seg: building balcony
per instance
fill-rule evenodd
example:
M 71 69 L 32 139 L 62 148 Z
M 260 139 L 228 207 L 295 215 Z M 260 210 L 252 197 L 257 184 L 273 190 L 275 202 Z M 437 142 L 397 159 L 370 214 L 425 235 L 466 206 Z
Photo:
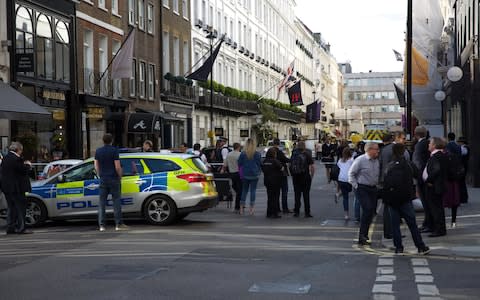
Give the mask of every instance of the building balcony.
M 229 97 L 214 92 L 212 100 L 212 105 L 210 105 L 210 91 L 207 89 L 199 88 L 199 94 L 202 95 L 198 97 L 199 101 L 199 108 L 201 108 L 209 110 L 211 106 L 216 111 L 223 111 L 238 115 L 250 115 L 259 114 L 258 104 L 254 101 L 245 100 Z
M 195 87 L 185 84 L 180 83 L 173 80 L 164 80 L 164 85 L 163 83 L 164 88 L 162 91 L 162 99 L 170 102 L 174 102 L 182 104 L 198 104 L 198 98 L 195 92 Z
M 274 108 L 274 110 L 277 115 L 279 120 L 282 121 L 286 121 L 294 123 L 300 123 L 302 122 L 302 118 L 305 118 L 304 113 L 298 113 L 287 110 L 282 109 L 278 108 Z
M 88 68 L 83 68 L 83 90 L 85 94 L 97 95 L 105 97 L 121 98 L 122 94 L 122 84 L 121 79 L 111 79 L 109 76 L 108 70 L 102 78 L 102 72 Z

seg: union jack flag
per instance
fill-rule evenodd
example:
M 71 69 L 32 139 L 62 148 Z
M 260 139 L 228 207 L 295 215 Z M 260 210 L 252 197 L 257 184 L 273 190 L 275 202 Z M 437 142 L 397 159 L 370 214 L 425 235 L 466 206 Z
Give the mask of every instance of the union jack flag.
M 278 87 L 278 92 L 277 99 L 279 98 L 280 92 L 282 88 L 286 86 L 287 82 L 289 81 L 291 76 L 293 75 L 294 69 L 294 61 L 296 60 L 293 60 L 290 64 L 287 69 L 287 73 L 283 80 L 281 82 Z

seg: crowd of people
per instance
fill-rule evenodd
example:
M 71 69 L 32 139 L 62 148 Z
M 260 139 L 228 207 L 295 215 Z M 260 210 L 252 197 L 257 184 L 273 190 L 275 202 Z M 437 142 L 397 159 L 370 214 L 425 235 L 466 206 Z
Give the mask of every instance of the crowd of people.
M 360 204 L 361 212 L 355 212 L 355 216 L 360 225 L 358 244 L 363 246 L 370 244 L 368 234 L 369 229 L 378 206 L 378 198 L 383 201 L 383 222 L 384 238 L 393 240 L 396 253 L 403 253 L 402 236 L 400 230 L 401 219 L 405 220 L 419 253 L 426 254 L 431 250 L 424 244 L 421 233 L 429 233 L 429 237 L 437 237 L 447 235 L 446 227 L 445 208 L 451 208 L 451 229 L 456 227 L 457 210 L 461 203 L 466 203 L 468 199 L 465 176 L 468 165 L 469 149 L 465 138 L 461 137 L 456 142 L 454 133 L 448 133 L 448 143 L 443 137 L 429 137 L 426 128 L 420 126 L 415 129 L 415 137 L 412 149 L 408 150 L 405 144 L 405 132 L 398 132 L 384 137 L 383 143 L 365 143 L 364 148 L 364 154 L 357 155 L 360 151 L 351 150 L 347 147 L 343 147 L 342 154 L 336 164 L 339 173 L 335 179 L 338 183 L 339 194 L 343 195 L 345 217 L 348 221 L 348 195 L 353 189 L 356 203 Z M 412 200 L 419 198 L 424 209 L 424 220 L 420 227 L 417 226 Z M 326 149 L 328 155 L 335 152 L 326 142 L 321 152 L 323 158 Z M 326 162 L 328 168 L 333 169 L 329 158 Z M 332 175 L 327 170 L 327 176 Z
M 406 137 L 404 131 L 386 135 L 382 143 L 360 142 L 355 145 L 324 138 L 315 145 L 316 159 L 321 161 L 325 167 L 328 183 L 334 182 L 336 187 L 335 202 L 342 196 L 345 221 L 350 219 L 350 192 L 354 193 L 354 219 L 360 224 L 358 244 L 362 246 L 370 244 L 368 232 L 378 207 L 378 200 L 382 199 L 384 238 L 393 240 L 396 254 L 404 250 L 400 228 L 401 219 L 405 220 L 419 253 L 427 254 L 430 250 L 423 241 L 421 233 L 429 233 L 429 237 L 445 236 L 447 232 L 444 208 L 451 208 L 451 228 L 456 228 L 458 207 L 469 200 L 465 178 L 468 165 L 469 151 L 466 139 L 461 137 L 456 141 L 453 133 L 448 134 L 448 142 L 442 137 L 429 137 L 426 129 L 421 126 L 415 128 L 415 139 L 410 151 L 405 144 Z M 310 201 L 310 188 L 315 171 L 313 153 L 307 150 L 304 141 L 298 141 L 289 158 L 280 147 L 280 139 L 274 139 L 263 160 L 254 140 L 249 138 L 243 147 L 238 143 L 233 143 L 233 151 L 228 147 L 226 138 L 219 138 L 214 149 L 207 151 L 196 144 L 190 150 L 185 143 L 180 152 L 193 154 L 201 158 L 212 171 L 229 174 L 235 195 L 234 211 L 241 215 L 255 213 L 256 190 L 262 171 L 267 194 L 266 218 L 279 219 L 282 213 L 299 217 L 303 201 L 304 217 L 311 218 Z M 2 186 L 8 205 L 7 233 L 30 233 L 25 228 L 25 193 L 31 191 L 27 174 L 32 164 L 22 158 L 22 144 L 14 142 L 2 162 L 0 172 Z M 106 134 L 103 138 L 104 146 L 96 150 L 95 169 L 100 178 L 100 201 L 98 219 L 100 231 L 105 231 L 105 202 L 109 193 L 113 198 L 116 230 L 129 229 L 123 224 L 120 202 L 120 179 L 122 175 L 118 149 L 112 146 L 112 135 Z M 417 198 L 421 200 L 424 212 L 424 222 L 418 228 L 412 201 Z M 291 177 L 294 190 L 294 208 L 289 210 L 288 197 L 288 177 Z M 145 140 L 141 151 L 153 152 L 153 142 Z

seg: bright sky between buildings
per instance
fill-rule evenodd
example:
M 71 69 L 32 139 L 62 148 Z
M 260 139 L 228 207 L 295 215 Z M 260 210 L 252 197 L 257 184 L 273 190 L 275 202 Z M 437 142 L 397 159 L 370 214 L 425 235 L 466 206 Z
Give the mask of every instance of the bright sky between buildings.
M 407 12 L 407 1 L 399 0 L 296 0 L 296 15 L 314 32 L 321 32 L 323 39 L 331 45 L 331 52 L 338 62 L 350 62 L 354 72 L 367 72 L 371 70 L 375 72 L 391 72 L 403 70 L 403 62 L 397 61 L 392 49 L 398 50 L 403 56 L 405 47 L 406 18 Z

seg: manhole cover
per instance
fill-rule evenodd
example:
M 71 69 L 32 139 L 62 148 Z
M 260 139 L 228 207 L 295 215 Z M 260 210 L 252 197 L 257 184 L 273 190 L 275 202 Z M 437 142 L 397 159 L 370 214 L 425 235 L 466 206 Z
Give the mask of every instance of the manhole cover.
M 141 265 L 129 266 L 131 265 L 105 265 L 92 271 L 85 274 L 81 275 L 82 278 L 91 279 L 118 280 L 140 280 L 156 276 L 158 273 L 169 270 L 165 267 L 156 267 Z
M 255 283 L 249 288 L 249 292 L 262 293 L 278 293 L 299 294 L 307 294 L 311 288 L 311 284 L 291 283 L 273 283 L 266 282 L 262 283 Z

